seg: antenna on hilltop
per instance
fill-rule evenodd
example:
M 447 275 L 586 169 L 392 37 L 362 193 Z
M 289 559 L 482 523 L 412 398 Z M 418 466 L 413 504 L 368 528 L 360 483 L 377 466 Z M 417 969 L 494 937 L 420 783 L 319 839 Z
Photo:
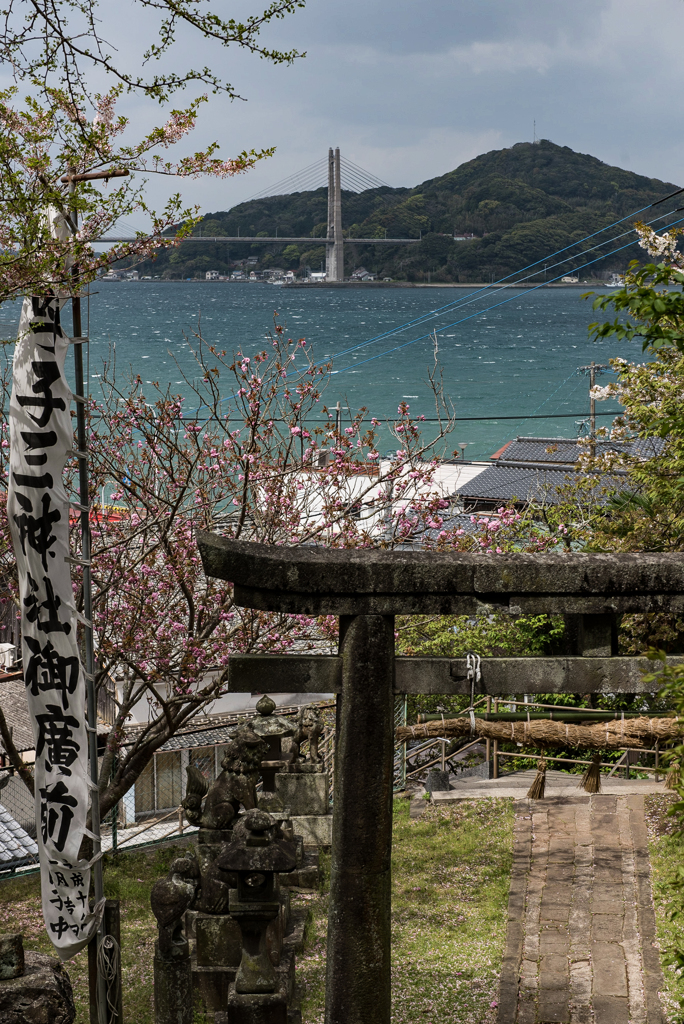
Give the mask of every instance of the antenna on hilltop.
M 533 144 L 536 144 L 538 140 L 537 141 L 536 130 L 536 120 L 534 120 L 533 123 Z

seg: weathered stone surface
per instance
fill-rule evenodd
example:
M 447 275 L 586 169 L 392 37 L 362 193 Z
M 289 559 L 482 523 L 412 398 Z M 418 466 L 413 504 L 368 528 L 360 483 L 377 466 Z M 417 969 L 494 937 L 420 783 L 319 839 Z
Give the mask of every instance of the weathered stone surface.
M 4 1024 L 72 1024 L 76 1015 L 71 984 L 67 972 L 58 959 L 41 953 L 26 950 L 24 975 L 0 982 L 0 1021 Z
M 374 615 L 343 619 L 340 624 L 344 695 L 337 709 L 337 735 L 332 857 L 327 951 L 326 1024 L 390 1024 L 390 878 L 392 823 L 393 694 L 394 619 Z
M 164 956 L 160 956 L 157 942 L 154 959 L 154 998 L 155 1024 L 193 1024 L 193 989 L 190 957 L 186 956 L 171 960 Z
M 21 976 L 24 972 L 24 959 L 23 938 L 22 933 L 0 934 L 0 980 L 6 980 Z
M 437 792 L 444 792 L 450 790 L 449 775 L 448 771 L 443 771 L 440 769 L 433 768 L 428 771 L 427 779 L 425 783 L 425 790 L 430 793 Z
M 525 598 L 552 597 L 563 607 L 549 608 L 546 602 L 543 611 L 592 611 L 602 614 L 659 607 L 658 596 L 684 595 L 684 556 L 678 553 L 612 554 L 514 554 L 492 557 L 471 553 L 275 547 L 233 540 L 199 531 L 198 543 L 206 574 L 232 581 L 237 604 L 277 611 L 343 614 L 467 613 L 476 611 L 478 603 L 520 604 Z M 584 598 L 591 598 L 591 607 L 582 608 Z
M 276 792 L 285 806 L 289 807 L 292 816 L 328 815 L 330 809 L 328 796 L 329 780 L 328 774 L 324 772 L 312 774 L 300 774 L 278 773 L 275 777 Z
M 332 844 L 333 814 L 314 816 L 298 816 L 291 819 L 295 835 L 301 836 L 305 847 L 329 848 Z
M 653 941 L 651 897 L 647 885 L 642 898 L 638 894 L 641 876 L 648 884 L 648 861 L 640 865 L 641 847 L 646 853 L 642 797 L 621 797 L 601 794 L 586 798 L 573 797 L 535 802 L 523 801 L 516 805 L 516 852 L 511 884 L 507 946 L 499 1002 L 499 1024 L 622 1024 L 628 1020 L 645 1024 L 663 1024 L 658 996 L 662 978 Z M 519 855 L 526 842 L 531 846 L 529 858 Z
M 227 914 L 207 914 L 199 912 L 195 916 L 196 956 L 198 965 L 204 967 L 232 967 L 236 969 L 240 962 L 242 947 L 239 923 Z
M 653 669 L 646 657 L 570 657 L 501 658 L 489 657 L 483 660 L 481 681 L 475 688 L 476 693 L 496 695 L 519 693 L 521 677 L 525 679 L 525 688 L 528 693 L 571 692 L 593 693 L 644 692 L 653 685 L 644 683 L 644 673 Z M 263 676 L 265 662 L 273 692 L 340 693 L 342 689 L 342 659 L 335 656 L 262 655 L 233 655 L 229 663 L 228 692 L 251 693 Z M 397 657 L 395 661 L 394 693 L 470 694 L 470 684 L 467 678 L 465 658 Z M 669 656 L 668 665 L 684 665 L 684 656 Z

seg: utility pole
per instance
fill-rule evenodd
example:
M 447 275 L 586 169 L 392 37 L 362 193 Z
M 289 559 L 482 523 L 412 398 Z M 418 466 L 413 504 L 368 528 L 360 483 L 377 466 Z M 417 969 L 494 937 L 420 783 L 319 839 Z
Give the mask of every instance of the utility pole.
M 89 745 L 89 770 L 91 782 L 91 828 L 93 848 L 92 880 L 94 901 L 96 905 L 104 896 L 102 862 L 100 812 L 98 780 L 97 712 L 94 671 L 94 652 L 91 565 L 91 542 L 88 463 L 87 458 L 86 401 L 84 378 L 83 347 L 90 340 L 83 336 L 78 266 L 72 268 L 73 291 L 72 298 L 72 322 L 75 371 L 75 388 L 77 439 L 77 456 L 79 464 L 79 505 L 81 533 L 81 563 L 83 576 L 85 665 L 87 726 Z M 91 1024 L 108 1024 L 109 1018 L 106 980 L 100 968 L 101 948 L 105 935 L 104 916 L 96 934 L 91 941 L 92 953 L 89 948 L 90 1016 Z M 62 181 L 69 184 L 69 193 L 72 198 L 70 216 L 72 234 L 76 235 L 78 230 L 78 213 L 73 199 L 78 181 L 127 176 L 128 170 L 113 170 L 108 173 L 78 174 L 71 167 Z
M 597 375 L 599 375 L 605 370 L 611 369 L 608 364 L 597 364 L 592 360 L 591 364 L 578 368 L 578 372 L 589 375 L 590 418 L 590 436 L 593 442 L 596 436 L 596 423 L 595 400 L 592 392 L 595 385 Z M 591 451 L 593 456 L 595 453 L 595 446 L 592 442 Z

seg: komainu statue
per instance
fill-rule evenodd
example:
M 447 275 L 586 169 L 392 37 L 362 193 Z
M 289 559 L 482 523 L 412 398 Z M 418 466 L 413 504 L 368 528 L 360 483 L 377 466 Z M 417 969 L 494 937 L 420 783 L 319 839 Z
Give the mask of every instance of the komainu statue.
M 211 785 L 195 766 L 187 767 L 187 784 L 186 795 L 182 803 L 189 823 L 205 829 L 223 830 L 230 829 L 242 805 L 246 809 L 257 807 L 256 784 L 261 768 L 261 763 L 267 752 L 267 744 L 256 735 L 248 723 L 238 727 L 227 745 L 221 763 L 222 771 Z
M 167 877 L 158 880 L 154 885 L 151 892 L 151 907 L 158 924 L 158 947 L 160 956 L 165 960 L 187 955 L 187 942 L 183 935 L 183 915 L 193 904 L 200 882 L 200 872 L 197 860 L 192 852 L 188 852 L 184 857 L 175 859 L 171 864 Z
M 302 707 L 298 715 L 296 731 L 292 739 L 291 751 L 295 761 L 304 761 L 305 759 L 300 753 L 300 747 L 307 739 L 309 742 L 309 753 L 308 760 L 314 764 L 320 763 L 321 759 L 318 748 L 318 742 L 324 731 L 324 721 L 321 711 L 316 705 L 311 704 Z

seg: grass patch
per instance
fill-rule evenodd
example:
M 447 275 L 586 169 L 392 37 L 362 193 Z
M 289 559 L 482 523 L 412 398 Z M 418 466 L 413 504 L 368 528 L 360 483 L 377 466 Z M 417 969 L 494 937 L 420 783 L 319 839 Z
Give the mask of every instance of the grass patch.
M 123 1018 L 130 1024 L 153 1024 L 153 961 L 156 924 L 150 908 L 150 892 L 155 881 L 167 872 L 172 860 L 183 852 L 178 846 L 160 848 L 146 853 L 125 853 L 104 858 L 104 884 L 106 897 L 121 899 Z M 54 955 L 54 950 L 45 932 L 41 908 L 39 874 L 25 878 L 9 879 L 0 883 L 0 932 L 23 931 L 25 948 Z M 72 983 L 77 1011 L 75 1024 L 89 1024 L 88 975 L 87 950 L 83 951 L 65 965 Z
M 506 800 L 466 801 L 448 809 L 429 807 L 421 818 L 410 820 L 408 801 L 395 801 L 393 848 L 393 1015 L 393 1024 L 443 1024 L 490 1024 L 495 1020 L 498 985 L 506 931 L 506 914 L 512 853 L 512 804 Z M 321 894 L 308 901 L 314 914 L 309 947 L 297 960 L 297 974 L 303 994 L 303 1016 L 306 1024 L 322 1024 L 324 1011 L 325 943 L 327 920 L 327 894 Z
M 684 839 L 677 833 L 681 823 L 669 814 L 670 806 L 678 799 L 676 793 L 649 794 L 645 798 L 645 814 L 648 832 L 652 882 L 658 941 L 665 984 L 661 1000 L 668 1024 L 684 1024 L 684 979 L 680 971 L 668 963 L 673 950 L 684 951 L 684 920 L 672 921 L 669 916 L 674 909 L 683 909 L 681 882 L 676 880 L 676 872 L 684 863 Z
M 408 801 L 395 801 L 393 860 L 393 1024 L 443 1024 L 493 1024 L 506 926 L 506 912 L 512 851 L 512 806 L 506 799 L 465 802 L 448 809 L 429 807 L 421 818 L 411 821 Z M 124 1019 L 132 1024 L 153 1024 L 153 952 L 156 929 L 149 902 L 150 889 L 180 851 L 177 846 L 146 853 L 122 854 L 105 862 L 105 895 L 121 899 Z M 302 993 L 304 1024 L 322 1024 L 324 1012 L 325 952 L 328 901 L 329 857 L 322 856 L 323 892 L 292 894 L 293 905 L 308 906 L 312 911 L 305 952 L 297 958 L 297 976 Z M 0 931 L 23 930 L 26 948 L 50 953 L 52 948 L 44 931 L 40 906 L 38 875 L 0 882 Z M 87 955 L 84 951 L 67 964 L 77 1004 L 76 1024 L 88 1024 Z

